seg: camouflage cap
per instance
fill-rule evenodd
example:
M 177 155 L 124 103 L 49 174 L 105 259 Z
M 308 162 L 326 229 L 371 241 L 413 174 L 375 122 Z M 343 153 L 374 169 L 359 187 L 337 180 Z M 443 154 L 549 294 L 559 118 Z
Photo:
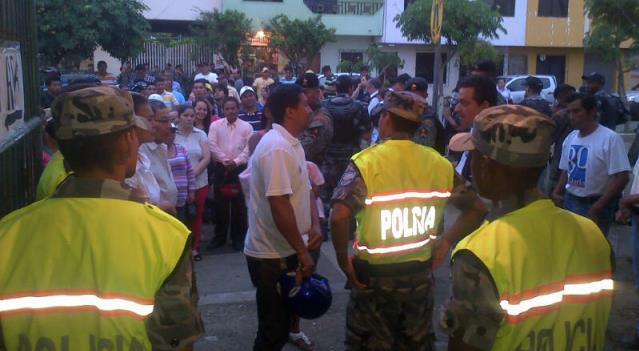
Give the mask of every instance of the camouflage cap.
M 422 123 L 422 116 L 426 108 L 426 100 L 412 92 L 404 91 L 394 91 L 386 94 L 383 104 L 383 109 L 403 118 L 419 123 Z
M 471 133 L 460 133 L 452 137 L 449 144 L 450 151 L 466 151 L 475 149 L 494 160 L 505 165 L 516 167 L 541 167 L 547 164 L 555 126 L 554 122 L 544 115 L 528 107 L 516 105 L 501 105 L 483 110 L 475 119 Z
M 135 116 L 132 96 L 127 92 L 111 86 L 95 86 L 63 93 L 53 102 L 52 113 L 54 119 L 55 133 L 57 139 L 66 140 L 84 136 L 97 136 L 117 132 L 135 126 L 145 130 L 151 129 L 150 124 L 142 118 Z

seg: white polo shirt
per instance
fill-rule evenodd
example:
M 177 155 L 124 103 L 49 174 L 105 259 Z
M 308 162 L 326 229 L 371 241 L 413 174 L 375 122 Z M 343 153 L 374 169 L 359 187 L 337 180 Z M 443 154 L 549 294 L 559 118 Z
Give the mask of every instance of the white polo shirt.
M 310 193 L 311 188 L 304 151 L 298 139 L 294 137 L 282 126 L 274 123 L 273 128 L 263 136 L 249 161 L 251 170 L 248 210 L 249 227 L 245 242 L 244 255 L 259 258 L 283 258 L 296 253 L 283 235 L 276 227 L 267 197 L 274 196 L 288 195 L 296 220 L 299 233 L 308 233 L 311 226 Z

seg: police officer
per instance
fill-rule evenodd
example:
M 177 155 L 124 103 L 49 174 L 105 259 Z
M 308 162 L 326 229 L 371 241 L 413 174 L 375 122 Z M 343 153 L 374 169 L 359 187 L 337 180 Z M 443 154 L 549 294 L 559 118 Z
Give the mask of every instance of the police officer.
M 0 299 L 0 349 L 15 350 L 47 349 L 52 350 L 95 350 L 99 349 L 162 350 L 189 349 L 204 331 L 197 308 L 197 294 L 192 268 L 189 230 L 176 219 L 149 204 L 137 202 L 134 194 L 122 185 L 124 180 L 135 172 L 138 147 L 138 141 L 134 127 L 143 123 L 134 115 L 132 98 L 128 93 L 109 86 L 95 86 L 61 94 L 54 103 L 52 111 L 55 124 L 55 133 L 62 154 L 74 173 L 59 186 L 52 196 L 9 214 L 0 221 Z
M 338 262 L 352 288 L 347 314 L 346 349 L 354 350 L 433 350 L 433 337 L 431 323 L 433 300 L 433 286 L 432 271 L 447 253 L 448 243 L 453 242 L 478 226 L 483 217 L 483 212 L 476 197 L 463 191 L 463 181 L 457 180 L 451 164 L 434 150 L 415 143 L 412 138 L 420 123 L 426 104 L 424 99 L 411 92 L 389 92 L 385 98 L 379 124 L 380 136 L 384 141 L 353 156 L 334 193 L 331 220 L 331 229 Z M 445 206 L 449 199 L 463 210 L 459 220 L 443 236 L 438 233 Z M 355 255 L 351 260 L 348 256 L 348 224 L 353 215 L 357 218 L 357 236 L 354 243 Z
M 327 153 L 321 169 L 326 181 L 325 185 L 322 189 L 321 198 L 327 205 L 330 201 L 331 195 L 341 176 L 349 162 L 351 156 L 358 151 L 361 137 L 372 128 L 367 110 L 365 106 L 359 102 L 352 99 L 353 83 L 350 76 L 342 75 L 337 78 L 336 83 L 337 97 L 326 100 L 321 104 L 329 111 L 334 131 L 332 140 L 328 147 Z
M 322 97 L 318 77 L 312 73 L 305 73 L 297 79 L 296 84 L 302 87 L 303 91 L 307 98 L 308 105 L 313 110 L 311 113 L 311 122 L 307 130 L 303 132 L 299 138 L 305 151 L 306 159 L 314 163 L 319 167 L 322 167 L 329 146 L 333 137 L 333 124 L 329 113 L 327 109 L 321 105 Z
M 549 102 L 542 97 L 540 95 L 543 88 L 543 82 L 539 78 L 532 76 L 528 76 L 525 80 L 524 84 L 526 88 L 524 100 L 521 103 L 521 105 L 529 107 L 547 116 L 547 117 L 551 117 L 552 113 Z
M 559 208 L 537 190 L 538 179 L 547 162 L 555 124 L 545 116 L 530 108 L 509 105 L 485 109 L 476 119 L 471 133 L 460 134 L 451 139 L 450 148 L 459 151 L 472 149 L 472 174 L 479 194 L 494 202 L 487 223 L 461 241 L 453 250 L 452 263 L 452 296 L 443 316 L 442 324 L 451 336 L 449 350 L 473 349 L 486 350 L 590 349 L 603 350 L 613 285 L 611 267 L 611 248 L 599 229 L 592 221 Z
M 440 154 L 444 155 L 447 144 L 445 128 L 439 120 L 433 110 L 428 105 L 422 117 L 422 122 L 415 135 L 414 140 L 416 143 L 436 149 Z M 411 78 L 407 83 L 407 90 L 416 94 L 426 99 L 428 96 L 428 83 L 424 78 L 420 77 Z

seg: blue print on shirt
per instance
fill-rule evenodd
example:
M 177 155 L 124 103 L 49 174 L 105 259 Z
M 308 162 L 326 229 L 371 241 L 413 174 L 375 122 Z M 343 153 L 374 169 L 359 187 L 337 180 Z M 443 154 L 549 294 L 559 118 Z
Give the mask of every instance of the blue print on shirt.
M 586 179 L 586 167 L 588 159 L 588 148 L 582 145 L 571 145 L 570 147 L 569 154 L 568 181 L 570 185 L 581 188 L 585 187 Z

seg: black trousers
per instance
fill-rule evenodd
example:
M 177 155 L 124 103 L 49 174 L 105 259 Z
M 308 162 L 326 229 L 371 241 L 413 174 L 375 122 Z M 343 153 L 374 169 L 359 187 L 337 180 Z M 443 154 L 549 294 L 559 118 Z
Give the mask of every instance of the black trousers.
M 246 258 L 251 281 L 256 288 L 256 297 L 258 313 L 258 329 L 254 344 L 253 351 L 272 351 L 281 350 L 288 340 L 288 336 L 292 314 L 282 297 L 277 291 L 277 284 L 281 275 L 288 271 L 294 270 L 297 266 L 297 256 L 293 255 L 288 257 L 280 259 L 260 259 L 248 256 Z
M 230 228 L 230 235 L 233 245 L 238 249 L 243 246 L 245 237 L 247 230 L 247 211 L 243 194 L 240 192 L 237 196 L 231 197 L 225 197 L 220 191 L 220 187 L 224 184 L 230 184 L 234 183 L 239 185 L 239 180 L 238 176 L 246 167 L 239 168 L 231 173 L 224 171 L 224 167 L 219 163 L 216 167 L 216 176 L 214 209 L 215 227 L 215 235 L 212 241 L 222 243 L 226 242 L 227 232 Z

